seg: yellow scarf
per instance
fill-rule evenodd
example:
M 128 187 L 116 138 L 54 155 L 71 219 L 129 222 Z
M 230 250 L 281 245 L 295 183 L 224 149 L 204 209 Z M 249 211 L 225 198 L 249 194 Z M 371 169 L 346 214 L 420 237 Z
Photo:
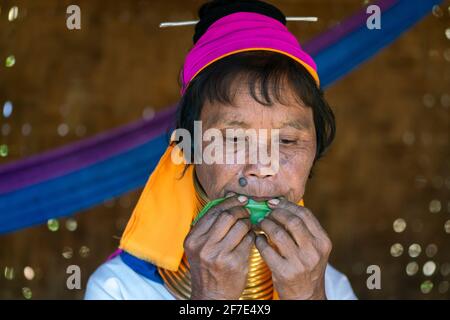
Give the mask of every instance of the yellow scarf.
M 120 248 L 141 259 L 163 268 L 173 271 L 177 271 L 184 252 L 183 246 L 184 240 L 188 233 L 198 205 L 193 182 L 193 166 L 189 166 L 183 177 L 184 164 L 175 164 L 170 157 L 174 146 L 170 145 L 165 152 L 147 182 L 123 234 L 120 244 Z M 181 150 L 177 155 L 182 157 Z

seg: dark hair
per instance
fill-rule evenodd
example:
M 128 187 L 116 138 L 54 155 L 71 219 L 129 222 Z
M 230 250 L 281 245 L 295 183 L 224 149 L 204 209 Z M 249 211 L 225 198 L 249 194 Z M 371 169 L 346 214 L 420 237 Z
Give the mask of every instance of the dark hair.
M 302 65 L 291 58 L 279 53 L 267 51 L 248 51 L 230 55 L 213 63 L 200 72 L 190 83 L 183 96 L 178 106 L 176 118 L 176 128 L 182 128 L 188 130 L 193 135 L 194 121 L 200 120 L 202 108 L 207 101 L 211 103 L 217 102 L 225 104 L 232 104 L 234 94 L 232 88 L 235 81 L 245 78 L 249 93 L 259 103 L 266 106 L 271 106 L 275 101 L 286 105 L 286 99 L 284 99 L 283 85 L 287 83 L 291 88 L 298 102 L 312 108 L 316 133 L 317 147 L 314 163 L 321 158 L 334 139 L 336 130 L 334 114 L 324 98 L 323 92 L 317 85 L 313 77 Z M 193 149 L 190 154 L 194 155 Z
M 277 20 L 286 26 L 286 19 L 283 13 L 279 9 L 272 5 L 259 0 L 212 0 L 214 1 L 209 1 L 202 5 L 198 11 L 199 21 L 196 25 L 193 40 L 194 45 L 213 23 L 221 18 L 233 13 L 240 12 L 250 12 L 262 14 Z

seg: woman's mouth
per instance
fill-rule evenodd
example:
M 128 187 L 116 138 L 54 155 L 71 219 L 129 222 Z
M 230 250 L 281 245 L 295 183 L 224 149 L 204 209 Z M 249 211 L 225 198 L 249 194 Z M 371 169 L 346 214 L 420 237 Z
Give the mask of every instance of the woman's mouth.
M 255 200 L 253 201 L 262 202 L 267 201 L 271 199 L 281 197 L 280 195 L 266 196 L 258 196 L 242 193 L 238 193 L 229 191 L 224 194 L 226 195 L 230 194 L 231 195 L 237 195 L 235 194 L 243 195 L 249 198 Z
M 271 196 L 259 197 L 247 195 L 250 198 L 258 202 L 261 202 L 269 200 L 278 197 L 276 196 Z

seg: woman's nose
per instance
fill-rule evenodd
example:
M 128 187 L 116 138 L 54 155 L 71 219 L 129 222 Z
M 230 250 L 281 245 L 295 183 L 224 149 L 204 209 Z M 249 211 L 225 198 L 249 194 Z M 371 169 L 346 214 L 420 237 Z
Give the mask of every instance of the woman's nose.
M 276 175 L 277 171 L 274 167 L 275 166 L 255 165 L 248 165 L 244 170 L 243 174 L 245 178 L 246 177 L 262 179 L 268 178 L 273 176 Z

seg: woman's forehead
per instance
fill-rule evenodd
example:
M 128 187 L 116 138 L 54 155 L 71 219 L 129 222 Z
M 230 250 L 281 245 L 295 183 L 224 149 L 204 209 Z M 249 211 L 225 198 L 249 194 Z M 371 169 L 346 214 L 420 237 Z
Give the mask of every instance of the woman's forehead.
M 259 127 L 282 128 L 289 127 L 299 130 L 309 130 L 313 125 L 312 109 L 300 104 L 296 101 L 292 101 L 292 104 L 282 104 L 276 101 L 270 106 L 263 105 L 254 100 L 250 95 L 239 95 L 232 105 L 226 105 L 218 102 L 210 103 L 206 103 L 203 109 L 201 118 L 204 128 L 223 127 L 235 127 L 246 128 Z

